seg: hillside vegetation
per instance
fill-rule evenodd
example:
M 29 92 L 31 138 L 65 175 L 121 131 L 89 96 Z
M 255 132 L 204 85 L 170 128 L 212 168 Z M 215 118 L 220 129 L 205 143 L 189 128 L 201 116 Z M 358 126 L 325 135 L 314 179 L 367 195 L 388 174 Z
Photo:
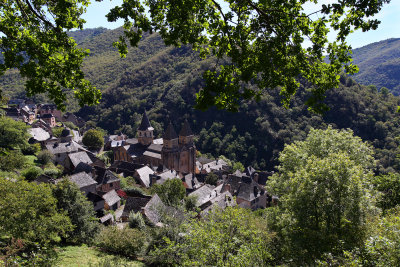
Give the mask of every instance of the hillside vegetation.
M 361 48 L 354 49 L 353 56 L 354 63 L 358 65 L 360 70 L 353 78 L 360 83 L 367 85 L 374 84 L 379 88 L 386 87 L 391 90 L 394 94 L 399 95 L 400 93 L 400 39 L 396 38 L 394 38 L 370 44 Z
M 178 132 L 183 121 L 186 117 L 197 135 L 196 147 L 202 153 L 208 153 L 214 156 L 223 155 L 232 160 L 263 169 L 273 170 L 277 164 L 278 153 L 283 149 L 285 143 L 290 143 L 296 140 L 303 140 L 311 127 L 324 129 L 329 124 L 339 128 L 351 128 L 356 135 L 369 142 L 375 147 L 375 156 L 378 160 L 377 173 L 400 169 L 400 161 L 396 156 L 399 152 L 399 119 L 395 111 L 400 99 L 390 94 L 379 93 L 375 88 L 359 85 L 350 78 L 342 76 L 340 87 L 327 93 L 326 103 L 332 108 L 322 116 L 310 113 L 303 104 L 308 95 L 308 86 L 305 82 L 292 102 L 291 109 L 287 110 L 281 107 L 278 90 L 267 90 L 259 102 L 250 101 L 243 102 L 238 113 L 231 113 L 214 109 L 203 112 L 193 109 L 196 93 L 203 85 L 202 72 L 215 66 L 215 59 L 201 60 L 189 47 L 173 48 L 165 46 L 157 34 L 145 35 L 137 48 L 131 48 L 126 58 L 121 59 L 112 43 L 122 33 L 121 29 L 112 30 L 96 29 L 87 32 L 87 37 L 83 34 L 88 30 L 71 34 L 76 37 L 81 47 L 90 48 L 91 54 L 85 61 L 84 69 L 88 79 L 103 91 L 103 98 L 99 106 L 81 108 L 77 113 L 87 120 L 91 120 L 110 133 L 123 132 L 131 136 L 135 135 L 142 113 L 146 110 L 158 136 L 162 135 L 167 123 L 170 119 Z M 23 83 L 16 78 L 16 72 L 10 72 L 1 78 L 3 89 L 12 97 L 24 95 L 19 86 Z M 76 103 L 70 103 L 70 110 L 78 111 Z

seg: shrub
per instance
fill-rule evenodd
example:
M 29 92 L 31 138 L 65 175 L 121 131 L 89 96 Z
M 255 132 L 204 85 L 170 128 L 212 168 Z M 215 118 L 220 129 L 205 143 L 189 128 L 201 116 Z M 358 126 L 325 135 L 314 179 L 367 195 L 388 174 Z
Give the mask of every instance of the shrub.
M 40 150 L 41 152 L 41 148 L 39 143 L 34 143 L 36 144 L 32 144 L 27 146 L 23 149 L 22 150 L 23 154 L 26 155 L 34 155 L 38 153 Z
M 53 156 L 48 150 L 44 150 L 40 152 L 39 152 L 37 156 L 38 160 L 41 164 L 45 165 L 51 162 L 53 157 Z
M 24 165 L 26 161 L 25 157 L 23 155 L 20 151 L 16 150 L 11 150 L 9 151 L 4 149 L 0 149 L 0 170 L 7 171 L 13 171 L 17 169 L 21 169 Z
M 73 122 L 67 121 L 62 123 L 68 128 L 75 130 L 79 130 L 79 127 L 74 124 Z
M 129 215 L 129 226 L 130 228 L 143 229 L 145 226 L 145 222 L 143 218 L 141 213 L 140 212 L 136 212 L 136 213 L 132 210 Z
M 57 178 L 61 176 L 62 173 L 63 172 L 56 168 L 47 168 L 45 169 L 44 170 L 44 174 L 53 178 Z
M 34 166 L 31 167 L 23 171 L 22 174 L 27 181 L 32 181 L 34 180 L 43 173 L 42 169 L 38 167 Z
M 145 242 L 146 236 L 144 233 L 136 229 L 125 228 L 121 229 L 114 226 L 109 227 L 104 227 L 100 232 L 97 237 L 95 242 L 98 247 L 109 252 L 125 256 L 132 257 L 137 257 L 142 250 Z

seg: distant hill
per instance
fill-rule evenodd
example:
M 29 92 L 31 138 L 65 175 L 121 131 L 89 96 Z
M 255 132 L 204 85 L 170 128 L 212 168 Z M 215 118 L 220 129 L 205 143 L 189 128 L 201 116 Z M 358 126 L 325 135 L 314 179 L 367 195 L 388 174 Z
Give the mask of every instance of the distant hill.
M 304 139 L 311 127 L 322 128 L 330 124 L 338 128 L 352 128 L 354 133 L 374 145 L 377 161 L 377 172 L 396 170 L 400 171 L 400 148 L 400 119 L 395 109 L 400 103 L 400 99 L 390 94 L 385 95 L 358 84 L 348 77 L 341 76 L 341 86 L 328 92 L 326 102 L 332 109 L 323 116 L 311 114 L 303 104 L 309 93 L 307 83 L 303 82 L 288 111 L 280 105 L 280 96 L 277 90 L 266 91 L 259 102 L 249 101 L 243 102 L 238 113 L 231 113 L 214 109 L 203 112 L 193 109 L 196 94 L 203 85 L 202 72 L 216 65 L 214 59 L 201 60 L 187 45 L 180 48 L 166 47 L 158 34 L 145 35 L 137 48 L 131 48 L 126 58 L 122 59 L 112 44 L 122 33 L 122 29 L 111 30 L 97 29 L 71 34 L 78 37 L 80 47 L 90 49 L 91 54 L 85 61 L 83 68 L 87 78 L 103 92 L 103 98 L 98 106 L 80 108 L 72 101 L 69 106 L 71 110 L 78 111 L 78 115 L 94 123 L 111 133 L 123 133 L 134 136 L 144 110 L 146 110 L 157 137 L 161 137 L 168 122 L 172 121 L 176 131 L 179 131 L 183 121 L 187 118 L 196 136 L 196 147 L 200 152 L 214 156 L 224 155 L 232 160 L 242 162 L 245 166 L 252 165 L 256 168 L 273 170 L 277 163 L 278 156 L 285 144 Z M 0 86 L 12 97 L 24 95 L 23 84 L 16 71 L 11 71 L 0 79 Z
M 391 90 L 394 94 L 399 95 L 400 93 L 400 38 L 394 39 L 394 38 L 370 44 L 360 48 L 353 50 L 353 57 L 354 63 L 358 65 L 360 70 L 358 74 L 354 75 L 354 79 L 358 82 L 366 85 L 375 84 L 379 90 L 382 87 L 386 87 Z

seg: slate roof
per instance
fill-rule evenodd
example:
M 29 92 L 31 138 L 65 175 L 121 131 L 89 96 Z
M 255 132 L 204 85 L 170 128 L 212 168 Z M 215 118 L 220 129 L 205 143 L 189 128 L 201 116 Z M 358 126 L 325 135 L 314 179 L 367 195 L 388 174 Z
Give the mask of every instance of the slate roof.
M 154 139 L 153 142 L 153 144 L 163 145 L 163 138 L 157 138 L 159 139 Z
M 95 180 L 93 180 L 91 176 L 90 176 L 85 172 L 79 172 L 81 173 L 77 173 L 70 176 L 67 178 L 72 182 L 73 182 L 80 188 L 87 187 L 85 186 L 95 185 L 97 184 Z
M 41 118 L 50 118 L 54 117 L 52 114 L 48 113 L 41 115 Z
M 155 194 L 145 206 L 143 209 L 143 212 L 145 216 L 148 220 L 154 224 L 158 223 L 161 219 L 161 211 L 165 209 L 165 205 L 164 204 L 161 200 L 157 194 Z
M 186 118 L 183 126 L 179 134 L 179 136 L 189 136 L 193 135 L 193 134 L 190 127 L 188 122 Z
M 130 139 L 126 139 L 125 142 L 127 144 L 137 144 L 138 143 L 138 139 L 136 138 L 128 138 Z
M 211 185 L 206 184 L 204 185 L 195 191 L 190 193 L 188 196 L 197 196 L 197 206 L 201 206 L 202 205 L 208 201 L 216 196 L 217 196 L 218 192 L 220 192 L 222 185 L 218 186 L 217 188 Z
M 129 217 L 129 213 L 132 211 L 136 212 L 140 212 L 146 205 L 149 201 L 150 201 L 151 197 L 146 198 L 138 197 L 128 197 L 126 201 L 122 215 L 124 217 Z
M 145 131 L 149 129 L 150 128 L 152 128 L 149 120 L 147 116 L 146 111 L 145 111 L 143 115 L 141 123 L 138 129 L 138 130 Z
M 183 179 L 186 185 L 186 188 L 190 190 L 198 188 L 198 187 L 200 184 L 197 178 L 192 176 L 194 175 L 190 173 L 190 174 L 185 175 L 185 177 Z
M 88 173 L 92 173 L 93 167 L 90 165 L 86 163 L 82 162 L 81 162 L 75 167 L 74 172 L 75 173 L 84 172 Z
M 197 160 L 201 165 L 209 163 L 213 161 L 214 161 L 214 160 L 203 157 L 199 157 L 198 159 L 197 157 Z
M 68 156 L 72 163 L 74 167 L 76 167 L 81 163 L 91 164 L 93 163 L 91 159 L 89 158 L 88 154 L 84 151 L 79 151 L 81 152 L 72 153 L 68 154 Z
M 50 138 L 50 134 L 42 128 L 38 127 L 39 128 L 32 128 L 28 129 L 28 133 L 37 141 L 41 142 L 42 141 L 48 140 Z
M 123 161 L 115 161 L 110 167 L 110 169 L 120 170 L 125 171 L 129 171 L 133 172 L 137 169 L 142 167 L 144 166 L 140 164 Z
M 156 182 L 158 184 L 162 184 L 166 181 L 170 179 L 173 179 L 177 177 L 177 174 L 175 170 L 168 170 L 164 172 L 157 175 L 157 179 L 158 178 Z
M 177 135 L 171 122 L 170 122 L 163 136 L 163 139 L 168 140 L 177 139 L 178 137 L 178 135 Z
M 249 183 L 245 182 L 241 182 L 237 193 L 237 197 L 248 201 L 251 201 L 257 198 L 262 195 L 266 194 L 266 192 L 264 188 L 263 188 L 255 182 L 251 180 L 251 182 Z
M 229 175 L 227 179 L 224 183 L 224 185 L 229 184 L 230 186 L 230 192 L 235 195 L 240 186 L 241 176 L 233 175 Z
M 149 175 L 152 174 L 154 174 L 154 171 L 150 168 L 147 166 L 145 166 L 141 168 L 136 170 L 139 176 L 139 178 L 146 187 L 149 187 L 150 185 L 150 179 Z
M 159 154 L 162 150 L 163 145 L 157 144 L 150 144 L 147 148 L 146 150 L 148 151 L 159 152 Z
M 99 219 L 100 223 L 104 223 L 109 220 L 112 222 L 114 221 L 114 218 L 112 214 L 110 213 L 109 213 L 105 215 L 100 218 Z
M 109 170 L 108 170 L 101 168 L 96 168 L 97 177 L 96 180 L 98 184 L 106 184 L 115 182 L 120 180 L 116 175 Z
M 236 204 L 233 197 L 230 192 L 226 191 L 227 192 L 222 193 L 214 198 L 210 199 L 209 204 L 211 204 L 200 213 L 203 215 L 203 216 L 209 212 L 213 209 L 217 207 L 221 209 L 225 209 L 227 207 L 233 206 Z
M 45 110 L 52 109 L 57 109 L 57 106 L 54 104 L 45 104 L 41 106 L 41 109 L 47 109 Z
M 80 151 L 78 150 L 86 151 L 86 149 L 85 149 L 77 143 L 73 141 L 69 142 L 63 143 L 58 143 L 50 144 L 46 145 L 46 147 L 53 155 L 57 154 L 66 153 L 70 153 Z
M 102 201 L 104 201 L 104 199 L 100 196 L 97 194 L 90 192 L 87 195 L 87 199 L 92 202 L 94 203 Z
M 110 206 L 114 205 L 116 203 L 122 199 L 118 196 L 118 195 L 116 191 L 113 189 L 102 196 L 106 203 Z
M 161 154 L 159 153 L 154 152 L 150 151 L 145 151 L 143 154 L 143 156 L 147 156 L 152 158 L 161 159 Z

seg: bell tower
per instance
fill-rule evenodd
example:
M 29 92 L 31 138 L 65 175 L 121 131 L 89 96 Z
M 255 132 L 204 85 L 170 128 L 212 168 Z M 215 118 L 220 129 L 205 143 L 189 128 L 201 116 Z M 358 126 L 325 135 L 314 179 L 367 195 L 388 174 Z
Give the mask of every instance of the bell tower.
M 164 134 L 163 139 L 162 157 L 163 165 L 169 169 L 178 171 L 179 169 L 179 153 L 178 136 L 175 131 L 171 122 L 170 122 Z
M 195 171 L 195 165 L 196 161 L 195 157 L 196 153 L 196 149 L 193 140 L 194 136 L 192 132 L 188 122 L 187 119 L 186 119 L 182 128 L 179 134 L 179 139 L 178 143 L 179 149 L 179 171 L 183 173 L 194 173 Z
M 143 145 L 147 146 L 153 143 L 153 137 L 154 139 L 153 132 L 154 128 L 152 127 L 145 111 L 143 115 L 141 123 L 138 129 L 138 142 Z

